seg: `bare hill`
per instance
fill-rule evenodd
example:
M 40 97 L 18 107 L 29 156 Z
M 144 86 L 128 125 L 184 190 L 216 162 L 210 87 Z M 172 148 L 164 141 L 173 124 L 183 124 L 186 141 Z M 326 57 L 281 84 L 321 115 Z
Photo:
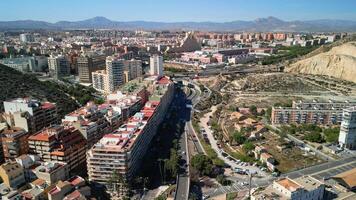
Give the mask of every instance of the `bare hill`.
M 295 63 L 290 65 L 286 70 L 286 72 L 307 74 L 324 75 L 330 76 L 344 80 L 356 82 L 356 41 L 341 44 L 340 46 L 334 46 L 328 51 L 314 55 L 305 59 L 298 61 Z

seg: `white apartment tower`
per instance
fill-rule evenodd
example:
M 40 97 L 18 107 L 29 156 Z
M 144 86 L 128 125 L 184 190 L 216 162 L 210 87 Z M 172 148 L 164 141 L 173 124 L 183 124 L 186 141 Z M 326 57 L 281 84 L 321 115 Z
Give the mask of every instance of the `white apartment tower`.
M 150 57 L 150 75 L 161 77 L 163 76 L 163 57 L 158 55 L 155 55 Z
M 124 83 L 124 75 L 123 77 L 124 64 L 122 59 L 118 59 L 114 57 L 110 57 L 110 56 L 106 58 L 106 64 L 107 82 L 108 92 L 113 92 L 120 86 Z
M 340 146 L 341 146 L 348 149 L 356 149 L 356 107 L 351 107 L 343 110 L 343 115 L 340 130 L 339 138 L 339 142 Z

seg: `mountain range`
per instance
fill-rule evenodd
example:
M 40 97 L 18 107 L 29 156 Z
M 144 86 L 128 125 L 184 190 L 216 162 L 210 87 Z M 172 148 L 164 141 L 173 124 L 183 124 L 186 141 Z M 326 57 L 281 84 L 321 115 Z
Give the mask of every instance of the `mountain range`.
M 295 21 L 286 21 L 273 17 L 261 18 L 251 21 L 245 21 L 239 20 L 228 22 L 162 22 L 140 21 L 115 21 L 102 17 L 95 17 L 90 19 L 79 21 L 60 21 L 55 23 L 51 23 L 43 21 L 26 20 L 8 21 L 0 21 L 0 30 L 10 30 L 33 29 L 63 30 L 76 29 L 110 29 L 133 30 L 141 29 L 146 30 L 192 30 L 215 31 L 277 31 L 300 32 L 352 32 L 356 31 L 356 21 L 346 20 L 331 20 L 327 19 L 319 20 Z

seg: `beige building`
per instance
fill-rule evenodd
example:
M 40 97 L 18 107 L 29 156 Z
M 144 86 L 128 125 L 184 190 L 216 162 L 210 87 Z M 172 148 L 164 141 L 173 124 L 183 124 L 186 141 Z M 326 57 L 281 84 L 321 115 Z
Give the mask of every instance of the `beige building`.
M 81 83 L 91 83 L 92 81 L 92 72 L 99 70 L 103 70 L 105 67 L 105 60 L 106 56 L 104 55 L 100 55 L 92 53 L 93 54 L 84 54 L 79 57 L 78 56 L 77 63 L 78 69 L 79 79 Z
M 45 180 L 48 185 L 51 185 L 56 183 L 60 180 L 65 180 L 69 178 L 69 167 L 66 163 L 58 162 L 53 162 L 49 161 L 47 162 L 42 162 L 41 165 L 37 166 L 34 170 L 34 172 L 38 179 L 40 179 Z
M 7 187 L 16 189 L 17 188 L 23 184 L 25 183 L 25 178 L 23 169 L 18 163 L 13 161 L 14 162 L 7 162 L 1 165 L 0 168 L 0 176 Z
M 269 186 L 263 190 L 257 190 L 252 193 L 251 200 L 272 200 L 276 199 L 281 200 L 323 200 L 324 196 L 325 185 L 321 182 L 314 178 L 310 176 L 304 176 L 294 179 L 282 178 L 273 182 L 273 185 Z

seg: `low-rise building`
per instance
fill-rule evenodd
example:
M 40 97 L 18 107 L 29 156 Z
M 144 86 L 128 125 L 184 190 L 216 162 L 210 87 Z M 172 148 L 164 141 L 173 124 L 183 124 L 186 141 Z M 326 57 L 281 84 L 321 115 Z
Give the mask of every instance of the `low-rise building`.
M 0 168 L 0 177 L 2 178 L 3 182 L 6 186 L 10 188 L 17 189 L 17 188 L 25 183 L 25 178 L 23 169 L 17 162 L 13 161 L 11 162 L 7 162 L 1 165 Z
M 60 181 L 56 184 L 54 188 L 48 192 L 48 199 L 51 200 L 61 200 L 86 199 L 91 195 L 91 191 L 89 186 L 87 186 L 86 182 L 82 177 L 78 176 L 76 176 L 64 181 Z
M 321 182 L 314 178 L 310 176 L 305 176 L 295 179 L 284 178 L 274 181 L 273 184 L 262 190 L 259 189 L 252 193 L 251 198 L 253 200 L 270 200 L 274 199 L 285 200 L 320 200 L 324 199 L 324 195 L 325 185 Z
M 69 178 L 69 167 L 66 163 L 60 162 L 50 161 L 46 161 L 48 162 L 43 162 L 33 170 L 37 178 L 40 179 L 44 180 L 48 185 L 51 185 L 56 183 L 60 180 L 65 180 Z

